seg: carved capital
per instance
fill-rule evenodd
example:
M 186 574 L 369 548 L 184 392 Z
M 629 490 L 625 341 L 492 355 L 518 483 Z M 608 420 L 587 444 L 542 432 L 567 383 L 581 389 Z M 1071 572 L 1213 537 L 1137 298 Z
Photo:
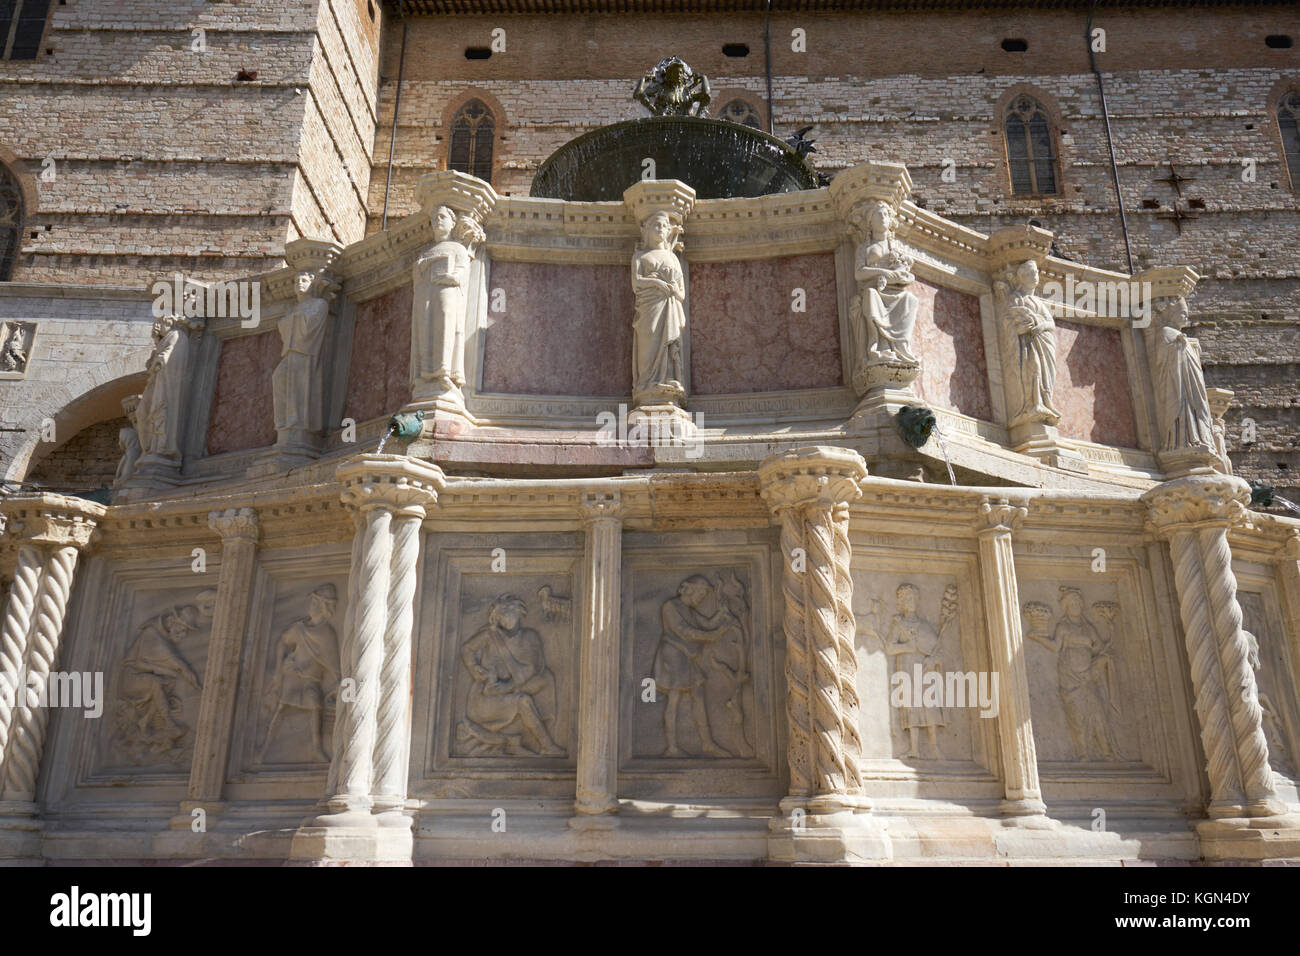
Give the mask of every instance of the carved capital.
M 681 225 L 692 210 L 696 199 L 695 189 L 677 180 L 641 180 L 624 191 L 624 203 L 638 223 L 642 223 L 655 212 L 665 211 L 677 225 Z
M 835 177 L 829 188 L 829 193 L 839 218 L 846 222 L 851 222 L 864 204 L 874 201 L 883 203 L 895 211 L 911 194 L 912 182 L 906 167 L 898 163 L 868 162 L 843 171 Z
M 987 247 L 991 271 L 995 273 L 1008 268 L 1013 268 L 1027 260 L 1041 261 L 1049 254 L 1053 237 L 1051 231 L 1028 225 L 1003 227 L 990 234 Z
M 251 508 L 243 507 L 210 512 L 207 518 L 210 528 L 220 534 L 224 543 L 239 540 L 257 542 L 259 534 L 259 523 L 256 511 Z
M 1243 522 L 1246 518 L 1250 496 L 1249 484 L 1239 478 L 1217 475 L 1191 476 L 1163 483 L 1144 494 L 1141 499 L 1147 507 L 1147 529 L 1155 534 L 1164 537 L 1205 524 L 1218 524 L 1227 527 Z
M 974 522 L 977 533 L 981 535 L 1001 532 L 1012 533 L 1020 527 L 1028 512 L 1028 499 L 1001 497 L 986 497 L 981 500 L 978 514 Z
M 610 492 L 591 491 L 583 494 L 579 504 L 580 515 L 584 523 L 606 520 L 616 521 L 621 520 L 623 512 L 623 504 L 621 495 L 618 491 Z
M 436 504 L 438 492 L 445 486 L 445 475 L 436 465 L 403 456 L 366 454 L 340 464 L 336 474 L 341 488 L 341 499 L 345 505 L 363 512 L 380 506 L 400 517 L 424 517 L 428 508 Z
M 762 495 L 774 513 L 786 508 L 817 506 L 830 508 L 856 500 L 861 494 L 860 482 L 868 476 L 867 466 L 861 455 L 849 449 L 823 446 L 810 446 L 770 457 L 760 465 L 759 474 Z
M 440 206 L 445 205 L 457 212 L 468 216 L 481 224 L 494 207 L 499 196 L 488 183 L 459 171 L 444 170 L 423 175 L 417 185 L 416 195 L 422 214 L 429 216 Z
M 1283 560 L 1293 560 L 1300 561 L 1300 529 L 1294 529 L 1290 534 L 1280 545 L 1277 552 L 1278 557 Z
M 19 542 L 48 547 L 72 546 L 83 551 L 89 549 L 97 540 L 97 525 L 106 512 L 105 507 L 85 499 L 46 493 L 31 495 L 18 495 L 6 499 L 3 506 L 5 536 Z

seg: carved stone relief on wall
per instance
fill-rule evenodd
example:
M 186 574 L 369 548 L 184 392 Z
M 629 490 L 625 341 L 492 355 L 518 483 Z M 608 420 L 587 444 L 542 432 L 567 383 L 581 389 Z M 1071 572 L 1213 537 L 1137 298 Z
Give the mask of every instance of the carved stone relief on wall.
M 1281 632 L 1269 620 L 1262 595 L 1253 592 L 1239 591 L 1238 598 L 1243 614 L 1243 623 L 1250 650 L 1250 663 L 1255 671 L 1258 699 L 1262 712 L 1262 720 L 1269 751 L 1269 761 L 1273 770 L 1294 780 L 1298 777 L 1293 743 L 1296 738 L 1288 725 L 1294 714 L 1288 690 L 1278 676 L 1288 674 L 1283 648 L 1274 636 Z
M 269 648 L 263 659 L 262 690 L 257 724 L 256 757 L 259 763 L 326 763 L 331 758 L 330 745 L 341 687 L 339 587 L 329 582 L 317 585 L 305 597 L 294 591 L 279 600 Z M 281 623 L 285 609 L 294 615 L 286 625 Z
M 568 580 L 511 576 L 505 583 L 493 574 L 500 589 L 488 594 L 462 595 L 459 633 L 449 636 L 455 648 L 450 754 L 454 757 L 567 757 L 572 737 L 572 694 L 568 686 L 570 656 L 567 638 L 572 631 L 572 599 Z
M 754 638 L 747 568 L 702 569 L 692 575 L 667 570 L 643 573 L 635 605 L 633 666 L 639 703 L 634 711 L 632 753 L 638 757 L 668 757 L 751 758 L 755 755 L 753 681 Z
M 1134 687 L 1128 680 L 1123 655 L 1125 622 L 1112 587 L 1061 585 L 1054 588 L 1042 582 L 1028 582 L 1021 588 L 1023 624 L 1035 739 L 1039 760 L 1120 762 L 1140 760 L 1135 736 Z
M 905 575 L 877 574 L 855 580 L 855 609 L 864 756 L 891 757 L 907 761 L 971 760 L 970 717 L 979 713 L 980 678 L 990 706 L 995 706 L 995 691 L 988 672 L 965 663 L 962 644 L 961 603 L 965 597 L 953 579 L 936 575 Z M 954 692 L 960 684 L 962 699 L 958 701 Z
M 202 686 L 202 677 L 217 597 L 214 589 L 204 589 L 195 593 L 172 595 L 143 602 L 149 610 L 128 632 L 125 650 L 116 669 L 111 696 L 111 730 L 107 746 L 107 762 L 113 766 L 183 766 L 193 746 L 193 736 Z
M 27 371 L 36 330 L 36 322 L 7 321 L 0 324 L 0 378 L 22 378 Z

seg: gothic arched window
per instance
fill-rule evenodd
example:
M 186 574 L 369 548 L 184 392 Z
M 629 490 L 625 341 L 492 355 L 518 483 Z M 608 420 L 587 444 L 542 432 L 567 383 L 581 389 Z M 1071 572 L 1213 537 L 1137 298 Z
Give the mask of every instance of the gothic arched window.
M 742 98 L 734 98 L 725 103 L 717 112 L 717 118 L 759 129 L 763 128 L 762 120 L 759 111 L 753 104 Z
M 1290 177 L 1291 186 L 1294 191 L 1300 192 L 1300 89 L 1293 89 L 1287 93 L 1278 101 L 1277 120 L 1283 146 L 1285 161 Z
M 20 247 L 20 239 L 23 222 L 24 208 L 22 193 L 16 178 L 8 168 L 0 164 L 0 281 L 9 281 Z
M 1054 135 L 1048 111 L 1036 100 L 1029 95 L 1018 95 L 1011 101 L 1005 116 L 1005 140 L 1013 194 L 1050 194 L 1058 192 Z
M 457 111 L 451 122 L 450 144 L 448 155 L 448 168 L 466 173 L 490 183 L 492 175 L 495 121 L 492 111 L 480 100 L 476 98 L 465 102 Z

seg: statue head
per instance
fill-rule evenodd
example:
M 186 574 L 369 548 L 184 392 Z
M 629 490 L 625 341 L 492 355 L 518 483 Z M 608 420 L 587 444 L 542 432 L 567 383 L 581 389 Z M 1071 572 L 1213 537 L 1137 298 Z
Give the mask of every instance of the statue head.
M 691 72 L 689 67 L 681 58 L 673 56 L 662 64 L 663 83 L 666 88 L 673 89 L 679 89 L 685 86 L 690 78 Z
M 1188 306 L 1184 297 L 1161 297 L 1156 299 L 1153 304 L 1153 324 L 1157 327 L 1168 327 L 1180 330 L 1187 326 L 1189 315 Z
M 642 235 L 643 247 L 649 249 L 672 249 L 682 228 L 674 223 L 670 214 L 665 210 L 656 210 L 642 222 Z
M 174 642 L 182 638 L 187 634 L 198 629 L 201 622 L 198 609 L 193 606 L 174 607 L 174 608 L 163 616 L 163 627 L 169 639 Z
M 462 214 L 456 220 L 451 233 L 451 238 L 465 246 L 471 252 L 480 244 L 485 241 L 485 233 L 479 222 L 471 216 Z
M 1077 618 L 1081 616 L 1084 603 L 1084 599 L 1080 588 L 1061 586 L 1059 590 L 1059 602 L 1068 617 Z
M 1037 262 L 1031 258 L 1017 265 L 1014 274 L 1015 287 L 1024 294 L 1031 294 L 1037 289 L 1039 278 L 1039 271 Z
M 678 595 L 687 606 L 695 608 L 704 602 L 712 591 L 712 585 L 704 576 L 697 574 L 684 579 L 679 586 Z
M 443 242 L 449 239 L 457 222 L 456 212 L 449 206 L 441 205 L 433 213 L 433 227 L 434 237 L 437 242 Z
M 313 621 L 317 623 L 331 619 L 337 606 L 337 590 L 333 584 L 327 583 L 313 590 L 310 596 L 310 615 Z
M 527 613 L 527 607 L 524 601 L 516 595 L 508 594 L 500 596 L 493 601 L 489 608 L 487 617 L 489 624 L 507 631 L 514 631 L 520 624 Z
M 194 600 L 196 608 L 201 617 L 209 620 L 214 616 L 216 606 L 218 599 L 218 593 L 216 589 L 206 589 L 199 592 L 196 596 Z
M 899 613 L 904 616 L 909 617 L 915 614 L 919 606 L 920 593 L 917 587 L 909 583 L 902 583 L 896 590 L 896 602 Z

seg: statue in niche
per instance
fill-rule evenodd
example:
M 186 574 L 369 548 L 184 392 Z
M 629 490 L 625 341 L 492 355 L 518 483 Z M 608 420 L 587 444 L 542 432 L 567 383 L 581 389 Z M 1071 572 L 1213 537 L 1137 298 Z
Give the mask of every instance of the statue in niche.
M 636 301 L 636 316 L 634 321 L 633 392 L 635 404 L 680 403 L 685 394 L 681 340 L 686 321 L 684 306 L 685 290 L 683 271 L 674 250 L 680 250 L 679 238 L 682 228 L 666 210 L 656 210 L 642 222 L 642 246 L 635 252 L 632 262 L 632 283 Z
M 1217 455 L 1212 416 L 1202 370 L 1199 341 L 1182 332 L 1188 321 L 1188 308 L 1184 297 L 1162 297 L 1153 302 L 1153 320 L 1148 335 L 1152 355 L 1157 403 L 1161 428 L 1160 452 L 1195 448 Z
M 874 385 L 892 383 L 907 385 L 919 374 L 920 362 L 912 351 L 911 338 L 917 315 L 919 299 L 906 288 L 915 281 L 911 270 L 912 260 L 895 245 L 895 212 L 887 203 L 873 199 L 858 209 L 849 223 L 859 240 L 854 273 L 859 289 L 850 306 L 850 321 L 853 352 L 858 370 L 853 377 L 861 392 Z
M 0 349 L 0 371 L 21 373 L 26 371 L 29 358 L 31 342 L 34 337 L 35 327 L 34 323 L 8 322 L 3 325 L 3 345 Z
M 662 755 L 668 757 L 688 756 L 682 742 L 680 722 L 682 704 L 687 701 L 704 754 L 713 757 L 752 756 L 754 751 L 745 731 L 744 688 L 750 677 L 748 662 L 748 627 L 749 608 L 744 585 L 732 571 L 712 582 L 701 574 L 692 575 L 681 582 L 676 596 L 661 605 L 661 635 L 651 670 L 657 690 L 667 693 L 664 726 L 666 744 Z
M 326 583 L 310 594 L 308 615 L 295 621 L 282 633 L 276 649 L 277 669 L 268 697 L 275 706 L 257 759 L 262 762 L 285 715 L 291 711 L 305 711 L 310 719 L 313 753 L 323 763 L 331 759 L 324 746 L 323 724 L 326 711 L 335 703 L 340 675 L 339 651 L 337 633 L 332 623 L 338 600 L 335 585 Z
M 1015 339 L 1015 380 L 1019 385 L 1021 400 L 1019 409 L 1011 418 L 1012 426 L 1029 422 L 1043 422 L 1051 426 L 1059 422 L 1060 414 L 1054 404 L 1053 394 L 1057 371 L 1055 323 L 1048 304 L 1035 294 L 1040 278 L 1036 261 L 1029 259 L 1021 263 L 1004 278 L 994 283 L 994 290 L 1003 322 L 1008 324 Z
M 919 613 L 921 593 L 917 586 L 904 581 L 895 591 L 896 611 L 886 628 L 879 625 L 883 600 L 873 599 L 869 617 L 874 621 L 869 630 L 879 641 L 890 662 L 890 687 L 895 685 L 895 675 L 901 674 L 914 690 L 919 690 L 922 682 L 915 677 L 918 667 L 922 680 L 927 673 L 943 673 L 942 639 L 948 628 L 958 618 L 958 591 L 956 585 L 947 585 L 941 599 L 939 621 L 937 627 Z M 914 699 L 910 706 L 891 706 L 891 714 L 898 713 L 894 731 L 907 734 L 908 747 L 902 758 L 922 759 L 919 734 L 924 730 L 934 759 L 944 759 L 938 741 L 938 729 L 947 725 L 947 719 L 942 706 L 929 705 Z
M 201 334 L 204 324 L 173 314 L 159 319 L 153 323 L 153 350 L 146 364 L 147 382 L 136 410 L 136 426 L 143 455 L 178 459 L 185 390 L 196 340 Z
M 416 368 L 420 379 L 436 383 L 443 392 L 458 393 L 465 382 L 464 355 L 467 300 L 470 266 L 476 249 L 486 237 L 478 221 L 467 215 L 458 215 L 450 206 L 438 206 L 432 215 L 435 244 L 423 252 L 415 262 L 412 334 Z
M 1117 679 L 1112 658 L 1112 649 L 1118 606 L 1113 602 L 1096 602 L 1092 607 L 1094 616 L 1102 622 L 1106 635 L 1083 612 L 1084 598 L 1080 588 L 1061 586 L 1058 592 L 1063 616 L 1049 635 L 1045 632 L 1053 617 L 1050 607 L 1038 603 L 1028 604 L 1023 611 L 1030 624 L 1026 636 L 1055 652 L 1057 656 L 1058 690 L 1076 758 L 1112 761 L 1126 759 L 1119 746 L 1112 727 L 1113 716 L 1119 714 Z
M 711 92 L 707 77 L 694 73 L 688 65 L 678 57 L 669 57 L 661 60 L 651 72 L 643 75 L 633 90 L 633 98 L 644 106 L 655 116 L 707 116 L 707 108 L 711 100 Z
M 182 694 L 201 691 L 201 680 L 177 646 L 182 640 L 210 623 L 215 609 L 216 591 L 200 592 L 192 605 L 175 606 L 143 623 L 123 660 L 119 677 L 116 716 L 118 737 L 128 750 L 140 757 L 155 756 L 174 761 L 180 757 L 189 727 L 177 717 L 184 705 Z
M 136 412 L 141 396 L 135 395 L 123 399 L 121 404 L 129 423 L 127 427 L 119 429 L 118 443 L 122 453 L 114 479 L 114 486 L 120 485 L 130 478 L 134 472 L 141 453 L 141 449 L 136 421 Z
M 505 754 L 516 755 L 564 756 L 565 750 L 554 739 L 556 720 L 556 681 L 545 661 L 543 645 L 538 631 L 521 626 L 528 609 L 524 601 L 511 593 L 498 596 L 488 608 L 487 625 L 467 640 L 461 648 L 460 659 L 471 680 L 463 718 L 457 723 L 456 736 L 463 753 L 472 756 Z
M 320 432 L 323 427 L 323 345 L 329 325 L 330 299 L 340 286 L 324 275 L 303 271 L 295 276 L 296 304 L 279 321 L 277 327 L 282 343 L 281 357 L 272 375 L 274 421 L 278 432 L 292 430 L 310 433 Z

